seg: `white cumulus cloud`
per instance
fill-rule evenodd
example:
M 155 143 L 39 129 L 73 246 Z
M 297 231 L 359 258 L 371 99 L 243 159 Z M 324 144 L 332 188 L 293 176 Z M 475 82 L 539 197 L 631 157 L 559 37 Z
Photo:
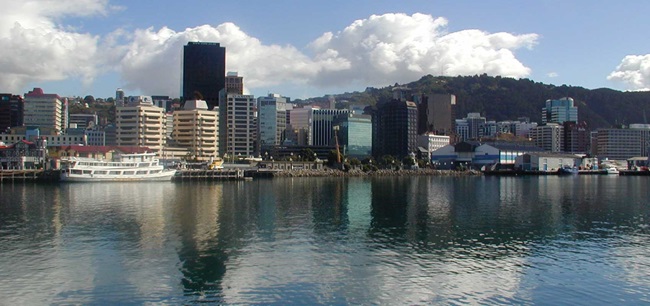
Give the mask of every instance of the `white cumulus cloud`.
M 67 17 L 85 18 L 108 15 L 121 8 L 113 6 L 106 0 L 32 0 L 22 1 L 0 0 L 4 15 L 0 20 L 0 58 L 0 91 L 16 92 L 31 82 L 61 80 L 76 78 L 90 84 L 98 76 L 109 71 L 118 71 L 123 83 L 115 86 L 148 94 L 180 95 L 182 47 L 190 41 L 218 42 L 226 48 L 227 70 L 240 72 L 248 89 L 301 85 L 335 89 L 339 86 L 378 86 L 415 80 L 426 74 L 447 75 L 489 74 L 524 78 L 531 70 L 517 59 L 514 52 L 521 48 L 532 48 L 537 42 L 537 34 L 489 33 L 474 29 L 447 33 L 447 19 L 424 14 L 386 14 L 355 21 L 343 29 L 325 33 L 313 40 L 305 51 L 291 45 L 264 44 L 258 38 L 250 36 L 233 23 L 192 27 L 180 31 L 165 27 L 159 29 L 149 28 L 130 31 L 118 29 L 107 35 L 82 33 L 61 23 Z
M 356 21 L 344 29 L 336 33 L 326 33 L 314 41 L 310 46 L 318 58 L 326 54 L 337 54 L 328 58 L 347 64 L 339 69 L 323 69 L 310 81 L 317 85 L 338 85 L 353 82 L 370 85 L 409 81 L 415 80 L 425 74 L 444 75 L 462 75 L 486 73 L 492 75 L 519 77 L 527 76 L 531 71 L 514 56 L 514 50 L 520 48 L 532 48 L 537 42 L 538 34 L 515 35 L 508 33 L 488 33 L 478 30 L 466 30 L 450 33 L 446 31 L 447 20 L 417 13 L 412 15 L 400 14 L 373 15 L 366 19 Z
M 29 82 L 61 80 L 69 78 L 80 78 L 85 84 L 90 84 L 100 71 L 104 62 L 102 53 L 98 47 L 100 37 L 87 33 L 78 33 L 68 29 L 59 22 L 67 17 L 85 17 L 108 14 L 117 8 L 109 5 L 107 0 L 26 0 L 22 1 L 0 0 L 0 5 L 3 9 L 0 25 L 0 64 L 2 68 L 0 75 L 0 90 L 11 92 L 17 92 Z
M 178 96 L 181 84 L 181 57 L 183 46 L 190 41 L 217 42 L 226 48 L 227 71 L 237 71 L 244 79 L 245 85 L 249 88 L 292 82 L 301 82 L 305 79 L 312 78 L 314 74 L 312 66 L 314 62 L 292 46 L 264 45 L 257 39 L 246 34 L 238 27 L 231 23 L 225 23 L 215 27 L 205 25 L 177 32 L 165 27 L 157 31 L 152 28 L 136 31 L 130 44 L 125 47 L 125 53 L 119 64 L 121 75 L 126 83 L 125 87 L 131 89 L 138 89 L 148 93 L 163 93 L 173 96 Z
M 644 55 L 629 55 L 623 58 L 623 59 L 613 72 L 611 72 L 607 78 L 609 80 L 622 82 L 631 90 L 650 90 L 650 54 Z

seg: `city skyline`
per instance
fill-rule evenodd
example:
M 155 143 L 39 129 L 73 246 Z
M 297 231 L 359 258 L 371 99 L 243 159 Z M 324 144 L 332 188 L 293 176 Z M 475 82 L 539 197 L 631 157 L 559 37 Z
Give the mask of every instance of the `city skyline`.
M 650 88 L 650 42 L 637 38 L 643 37 L 645 26 L 643 14 L 650 4 L 642 1 L 607 3 L 546 1 L 537 3 L 521 3 L 506 0 L 486 3 L 419 1 L 400 3 L 389 1 L 335 1 L 306 3 L 295 1 L 232 3 L 203 3 L 198 1 L 150 3 L 100 0 L 24 1 L 18 2 L 1 0 L 5 13 L 0 23 L 0 92 L 23 94 L 36 87 L 65 96 L 88 95 L 104 98 L 114 96 L 116 88 L 123 88 L 128 95 L 158 95 L 181 96 L 181 48 L 190 41 L 216 42 L 227 48 L 226 71 L 238 71 L 245 81 L 245 93 L 262 96 L 271 92 L 294 98 L 314 97 L 414 81 L 427 74 L 452 76 L 482 74 L 527 78 L 549 84 L 582 86 L 588 88 L 606 87 L 621 90 L 641 90 Z

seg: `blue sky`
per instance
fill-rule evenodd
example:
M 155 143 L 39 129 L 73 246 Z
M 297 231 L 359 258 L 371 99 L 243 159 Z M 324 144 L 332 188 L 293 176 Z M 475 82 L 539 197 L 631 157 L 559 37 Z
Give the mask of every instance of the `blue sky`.
M 25 0 L 21 1 L 0 0 L 4 11 L 0 26 L 0 92 L 25 93 L 35 86 L 65 96 L 113 97 L 116 88 L 123 88 L 128 95 L 180 95 L 180 50 L 189 40 L 217 41 L 227 48 L 227 69 L 243 76 L 247 92 L 259 96 L 272 92 L 295 98 L 313 97 L 413 81 L 424 75 L 471 75 L 484 73 L 522 78 L 558 85 L 564 84 L 594 88 L 607 87 L 622 90 L 647 90 L 650 86 L 650 42 L 647 38 L 647 13 L 650 8 L 649 1 L 598 2 L 588 1 L 364 1 L 198 1 Z

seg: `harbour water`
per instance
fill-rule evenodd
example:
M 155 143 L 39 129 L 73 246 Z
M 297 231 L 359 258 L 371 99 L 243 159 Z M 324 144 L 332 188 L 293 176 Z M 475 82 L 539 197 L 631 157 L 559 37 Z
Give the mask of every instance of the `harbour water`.
M 231 182 L 99 183 L 57 184 L 0 184 L 0 301 L 1 305 L 88 304 L 186 304 L 200 302 L 227 304 L 378 304 L 401 305 L 428 304 L 650 304 L 650 226 L 650 177 L 591 176 L 486 177 L 281 178 Z

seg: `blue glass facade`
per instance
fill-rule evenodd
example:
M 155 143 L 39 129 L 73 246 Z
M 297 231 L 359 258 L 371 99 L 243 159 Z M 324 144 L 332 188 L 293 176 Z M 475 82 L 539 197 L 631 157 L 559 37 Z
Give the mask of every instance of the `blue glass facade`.
M 345 150 L 345 154 L 351 157 L 364 158 L 372 155 L 372 121 L 370 116 L 366 115 L 350 115 L 340 119 L 341 133 L 341 143 Z

